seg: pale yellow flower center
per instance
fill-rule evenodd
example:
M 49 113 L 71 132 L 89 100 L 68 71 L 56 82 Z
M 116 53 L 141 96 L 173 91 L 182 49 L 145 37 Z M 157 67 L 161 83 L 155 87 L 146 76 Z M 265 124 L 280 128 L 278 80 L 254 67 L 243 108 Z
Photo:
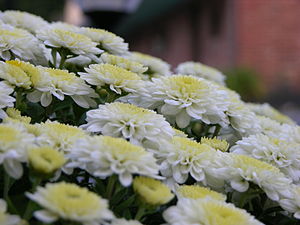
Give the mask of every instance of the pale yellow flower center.
M 151 178 L 145 177 L 136 177 L 133 182 L 133 187 L 135 191 L 141 198 L 146 203 L 153 205 L 159 205 L 164 204 L 170 201 L 174 196 L 171 192 L 171 191 L 166 185 L 159 181 Z

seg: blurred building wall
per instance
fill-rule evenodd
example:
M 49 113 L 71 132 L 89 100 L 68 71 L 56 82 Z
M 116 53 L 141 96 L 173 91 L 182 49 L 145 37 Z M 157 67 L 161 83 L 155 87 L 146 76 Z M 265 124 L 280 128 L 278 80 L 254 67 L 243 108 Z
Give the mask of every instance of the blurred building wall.
M 189 60 L 199 61 L 223 70 L 238 66 L 243 66 L 253 68 L 260 74 L 269 91 L 275 90 L 283 84 L 295 92 L 300 93 L 300 41 L 300 27 L 298 22 L 300 14 L 300 0 L 215 0 L 207 1 L 195 0 L 179 6 L 168 13 L 147 25 L 141 27 L 132 35 L 128 39 L 132 44 L 131 49 L 151 54 L 163 58 L 174 66 L 181 62 Z

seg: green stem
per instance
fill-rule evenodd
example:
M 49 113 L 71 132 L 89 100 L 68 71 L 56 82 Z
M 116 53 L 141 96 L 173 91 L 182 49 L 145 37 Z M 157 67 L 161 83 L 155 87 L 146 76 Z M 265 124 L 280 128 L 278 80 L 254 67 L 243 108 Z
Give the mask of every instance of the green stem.
M 144 215 L 145 211 L 145 208 L 142 206 L 140 206 L 134 219 L 136 220 L 140 220 Z
M 220 125 L 216 125 L 215 128 L 214 132 L 212 137 L 217 137 L 220 131 L 221 127 Z
M 57 51 L 56 49 L 52 49 L 51 54 L 52 54 L 53 62 L 54 67 L 56 67 L 57 59 L 57 53 L 56 55 Z
M 23 217 L 25 220 L 29 220 L 32 217 L 33 211 L 34 202 L 31 200 L 30 199 L 29 203 L 28 203 L 25 211 Z M 34 192 L 42 180 L 41 178 L 36 178 L 33 183 L 32 186 L 32 187 L 31 191 Z
M 116 176 L 112 175 L 114 176 L 109 177 L 108 183 L 106 191 L 106 196 L 109 200 L 110 199 L 114 191 L 114 187 L 116 182 Z
M 8 174 L 6 173 L 4 173 L 4 182 L 3 197 L 6 202 L 8 206 L 8 208 L 11 212 L 16 213 L 17 213 L 17 211 L 9 197 L 8 192 L 9 194 L 9 190 L 12 184 L 12 180 Z
M 8 174 L 6 172 L 4 175 L 4 185 L 3 194 L 5 201 L 8 197 L 8 194 L 10 186 L 10 178 Z
M 66 60 L 67 59 L 66 54 L 64 54 L 63 50 L 60 55 L 61 55 L 61 61 L 60 59 L 59 69 L 63 69 L 63 66 Z
M 18 90 L 16 92 L 16 109 L 20 110 L 21 112 L 22 110 L 22 91 Z

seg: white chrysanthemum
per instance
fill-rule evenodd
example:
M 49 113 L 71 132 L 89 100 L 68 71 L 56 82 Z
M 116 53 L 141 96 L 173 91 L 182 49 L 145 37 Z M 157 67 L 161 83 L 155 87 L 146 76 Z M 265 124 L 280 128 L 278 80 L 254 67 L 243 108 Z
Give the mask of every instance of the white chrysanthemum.
M 114 217 L 112 212 L 108 209 L 108 205 L 107 200 L 103 199 L 99 196 L 94 193 L 89 191 L 87 188 L 83 188 L 71 183 L 59 182 L 61 183 L 49 183 L 44 187 L 38 187 L 37 190 L 34 194 L 27 193 L 27 197 L 36 202 L 44 208 L 44 210 L 35 211 L 34 216 L 39 220 L 45 223 L 52 223 L 60 218 L 63 219 L 78 222 L 84 225 L 94 225 L 101 224 L 107 220 L 110 220 Z
M 149 82 L 147 89 L 147 93 L 149 96 L 141 96 L 141 102 L 135 102 L 134 96 L 126 96 L 128 101 L 149 108 L 158 108 L 160 113 L 167 117 L 171 121 L 175 120 L 178 127 L 183 128 L 187 127 L 192 119 L 200 120 L 207 124 L 215 124 L 228 125 L 228 119 L 225 113 L 228 109 L 229 102 L 227 93 L 211 82 L 203 79 L 185 75 L 176 75 L 172 76 L 155 78 L 152 79 L 153 82 Z M 143 93 L 139 94 L 143 95 Z
M 9 83 L 13 86 L 20 87 L 27 89 L 30 89 L 32 84 L 30 80 L 30 77 L 20 68 L 14 65 L 10 64 L 11 63 L 0 62 L 0 78 L 7 81 Z
M 232 153 L 247 155 L 254 158 L 264 161 L 273 165 L 279 168 L 283 173 L 292 178 L 294 182 L 299 182 L 300 176 L 300 157 L 299 153 L 300 149 L 300 144 L 293 143 L 282 140 L 275 138 L 270 137 L 266 135 L 260 134 L 252 135 L 241 140 L 237 142 L 235 146 L 230 149 Z
M 22 176 L 23 170 L 22 163 L 27 162 L 27 149 L 34 144 L 35 138 L 32 134 L 27 133 L 26 129 L 22 125 L 18 126 L 17 124 L 0 124 L 0 164 L 3 164 L 5 170 L 12 178 L 18 179 Z
M 22 60 L 30 61 L 34 63 L 40 63 L 44 64 L 46 60 L 43 50 L 45 48 L 40 42 L 37 38 L 27 31 L 22 29 L 16 28 L 7 24 L 0 24 L 0 58 L 5 60 L 9 60 L 14 58 L 18 58 Z
M 136 220 L 132 220 L 120 219 L 114 219 L 111 223 L 111 225 L 143 225 L 143 224 Z
M 204 78 L 218 83 L 222 85 L 225 85 L 225 75 L 223 74 L 219 71 L 214 68 L 208 66 L 197 62 L 187 61 L 189 62 L 184 62 L 179 64 L 175 70 L 177 73 L 182 74 L 191 75 Z
M 127 57 L 130 59 L 134 61 L 138 62 L 147 67 L 148 67 L 148 70 L 144 73 L 150 77 L 148 79 L 162 75 L 165 76 L 171 75 L 170 66 L 168 63 L 158 58 L 145 54 L 144 54 L 137 52 L 131 52 L 131 54 Z
M 81 78 L 85 80 L 88 83 L 100 87 L 107 85 L 110 89 L 118 94 L 122 94 L 122 91 L 133 93 L 144 90 L 144 83 L 141 78 L 137 74 L 117 66 L 109 64 L 93 64 L 88 67 L 90 68 L 85 68 L 86 73 L 79 73 Z
M 96 61 L 99 61 L 96 55 L 98 55 L 103 52 L 102 50 L 97 47 L 97 43 L 92 41 L 89 37 L 69 30 L 57 28 L 54 23 L 54 25 L 49 25 L 37 31 L 37 37 L 43 41 L 46 46 L 57 48 L 66 48 L 70 50 L 73 54 L 78 55 L 84 55 Z
M 45 123 L 37 124 L 36 126 L 38 139 L 37 140 L 38 144 L 43 145 L 48 145 L 54 148 L 64 152 L 69 152 L 72 146 L 78 139 L 83 138 L 87 135 L 86 132 L 78 127 L 60 123 L 58 122 L 46 121 Z
M 279 202 L 281 207 L 287 211 L 293 213 L 295 218 L 300 219 L 300 187 L 295 185 L 293 185 L 290 188 L 290 192 L 291 190 L 292 194 L 291 198 L 285 198 L 280 200 Z
M 213 200 L 211 198 L 199 199 L 194 199 L 184 198 L 179 200 L 176 206 L 172 206 L 165 211 L 164 210 L 163 216 L 169 225 L 197 225 L 195 224 L 204 225 L 264 225 L 257 220 L 252 216 L 242 209 L 237 208 L 232 204 L 221 201 Z
M 132 144 L 121 138 L 115 138 L 108 136 L 95 136 L 91 137 L 87 137 L 84 139 L 80 139 L 73 147 L 68 156 L 72 162 L 67 165 L 68 168 L 74 168 L 78 167 L 86 170 L 90 173 L 97 177 L 105 178 L 114 174 L 119 176 L 120 183 L 124 186 L 129 186 L 131 183 L 133 174 L 136 174 L 153 177 L 158 177 L 159 167 L 156 163 L 156 160 L 153 155 L 141 147 Z
M 0 12 L 0 18 L 4 23 L 9 24 L 15 27 L 20 28 L 27 30 L 32 33 L 34 33 L 39 29 L 49 24 L 44 19 L 38 16 L 25 12 L 23 12 L 15 10 L 6 10 L 8 11 Z
M 107 52 L 117 55 L 126 55 L 128 52 L 128 44 L 124 42 L 124 39 L 116 35 L 115 34 L 102 29 L 101 29 L 82 27 L 80 31 L 79 32 L 84 35 L 88 37 L 93 41 L 97 43 L 100 48 Z
M 205 173 L 204 168 L 208 165 L 213 161 L 212 157 L 215 150 L 209 146 L 204 144 L 197 143 L 197 142 L 187 138 L 173 136 L 171 143 L 166 143 L 156 154 L 162 163 L 160 168 L 162 175 L 166 177 L 170 177 L 178 183 L 183 183 L 187 180 L 189 175 L 190 175 L 197 181 L 205 183 Z M 210 150 L 212 154 L 208 153 Z
M 11 215 L 6 212 L 7 210 L 7 205 L 5 201 L 1 199 L 0 200 L 0 224 L 3 225 L 21 225 L 22 223 L 20 217 L 16 215 Z
M 98 96 L 92 88 L 84 82 L 84 80 L 76 76 L 76 74 L 68 72 L 67 70 L 62 70 L 43 67 L 39 66 L 34 68 L 31 64 L 31 66 L 22 62 L 19 62 L 19 66 L 23 69 L 29 71 L 30 75 L 33 86 L 35 90 L 27 95 L 28 100 L 32 102 L 41 102 L 42 106 L 46 107 L 51 104 L 52 100 L 52 95 L 60 100 L 64 100 L 64 95 L 68 95 L 80 106 L 84 108 L 88 108 L 91 106 L 95 106 L 96 102 L 91 98 Z
M 100 60 L 104 63 L 112 64 L 127 70 L 138 74 L 141 76 L 148 68 L 139 63 L 128 59 L 120 56 L 117 56 L 106 53 L 103 53 L 100 58 Z
M 258 185 L 266 193 L 268 197 L 274 201 L 278 201 L 282 196 L 289 196 L 292 194 L 286 188 L 293 182 L 283 174 L 278 168 L 271 165 L 267 163 L 250 157 L 245 155 L 241 155 L 232 153 L 228 153 L 232 159 L 227 161 L 229 169 L 231 167 L 229 182 L 232 188 L 240 192 L 246 191 L 249 187 L 249 182 L 252 182 Z
M 254 112 L 258 115 L 268 117 L 281 123 L 285 123 L 293 125 L 295 125 L 295 123 L 292 119 L 285 115 L 281 113 L 269 104 L 267 103 L 260 104 L 256 103 L 247 103 L 247 106 Z
M 88 111 L 86 120 L 88 123 L 81 126 L 91 132 L 100 132 L 104 135 L 107 135 L 115 137 L 122 137 L 129 140 L 135 144 L 143 144 L 144 141 L 148 141 L 158 143 L 162 140 L 169 139 L 174 135 L 174 131 L 169 124 L 162 115 L 157 114 L 153 111 L 137 107 L 138 106 L 116 102 L 111 104 L 99 105 L 98 109 Z
M 290 142 L 294 142 L 300 144 L 300 126 L 296 125 L 284 124 L 282 124 L 274 120 L 267 117 L 261 116 L 257 116 L 258 121 L 262 129 L 260 132 L 269 136 Z
M 15 98 L 9 95 L 11 94 L 15 91 L 14 90 L 7 82 L 3 81 L 1 81 L 0 84 L 0 118 L 2 118 L 6 117 L 6 113 L 3 110 L 3 108 L 9 107 L 13 107 L 14 106 Z
M 228 109 L 226 113 L 228 115 L 230 122 L 231 126 L 236 130 L 243 136 L 248 136 L 246 135 L 254 134 L 260 132 L 260 128 L 258 120 L 255 115 L 240 98 L 240 96 L 235 92 L 227 88 L 224 88 L 224 91 L 226 91 L 229 97 L 229 105 Z

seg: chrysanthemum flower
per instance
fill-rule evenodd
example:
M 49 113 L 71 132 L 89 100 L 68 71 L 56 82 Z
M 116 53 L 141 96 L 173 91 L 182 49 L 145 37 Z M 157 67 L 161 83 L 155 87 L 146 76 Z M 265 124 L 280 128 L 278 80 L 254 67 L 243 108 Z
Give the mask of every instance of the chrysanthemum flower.
M 34 63 L 44 64 L 46 61 L 43 50 L 45 47 L 40 43 L 38 39 L 27 31 L 22 29 L 16 28 L 7 24 L 0 24 L 0 58 L 5 60 L 9 60 L 13 58 L 18 58 L 22 60 L 30 61 Z
M 228 142 L 225 140 L 218 139 L 217 137 L 212 138 L 202 137 L 201 140 L 201 144 L 206 144 L 217 150 L 219 150 L 225 152 L 228 150 L 229 146 Z
M 109 86 L 110 89 L 118 94 L 122 94 L 122 91 L 132 93 L 136 92 L 143 89 L 144 84 L 140 77 L 137 74 L 117 66 L 109 64 L 93 64 L 88 67 L 90 68 L 85 68 L 86 73 L 79 73 L 82 79 L 88 83 L 96 86 L 101 87 L 105 85 Z
M 153 155 L 141 147 L 132 144 L 123 139 L 106 136 L 94 136 L 92 137 L 88 137 L 84 139 L 80 139 L 73 147 L 68 156 L 72 162 L 66 167 L 73 168 L 79 167 L 86 170 L 95 176 L 105 178 L 114 174 L 118 174 L 120 182 L 124 186 L 129 186 L 132 181 L 132 175 L 137 174 L 154 177 L 158 177 L 159 166 L 156 164 L 156 160 Z
M 219 71 L 214 68 L 208 66 L 200 63 L 198 62 L 187 61 L 187 62 L 180 63 L 175 70 L 178 74 L 192 75 L 197 77 L 201 77 L 218 83 L 222 85 L 225 85 L 224 79 L 225 81 L 225 75 L 223 74 Z
M 23 123 L 29 124 L 31 122 L 31 118 L 26 116 L 22 116 L 21 113 L 18 109 L 12 108 L 8 108 L 6 111 L 6 113 L 9 118 L 20 122 Z M 5 121 L 6 117 L 4 120 Z
M 45 27 L 44 28 L 37 31 L 37 37 L 43 41 L 46 46 L 48 46 L 56 48 L 66 48 L 70 50 L 73 54 L 78 55 L 84 55 L 96 61 L 98 61 L 96 54 L 97 55 L 98 55 L 103 52 L 102 50 L 97 47 L 97 43 L 92 41 L 90 38 L 84 35 L 68 30 L 56 28 L 55 25 L 49 25 Z
M 45 121 L 47 122 L 36 125 L 38 138 L 37 140 L 40 145 L 48 145 L 54 148 L 64 152 L 68 152 L 72 146 L 77 140 L 77 139 L 82 138 L 86 136 L 86 132 L 78 127 L 65 124 L 64 124 L 57 122 Z
M 0 124 L 0 164 L 3 164 L 5 170 L 12 178 L 18 179 L 22 176 L 23 170 L 22 163 L 27 161 L 27 149 L 34 144 L 35 138 L 32 134 L 27 133 L 26 129 L 24 127 L 10 124 Z
M 207 188 L 196 185 L 182 185 L 177 188 L 176 191 L 178 198 L 187 198 L 196 199 L 209 197 L 215 200 L 224 201 L 226 200 L 226 196 L 222 194 L 211 190 Z
M 247 103 L 247 106 L 254 112 L 258 115 L 268 117 L 281 123 L 285 123 L 293 125 L 295 125 L 295 123 L 292 119 L 285 115 L 281 113 L 269 104 L 267 103 L 260 104 L 256 103 Z
M 289 142 L 261 134 L 257 134 L 246 137 L 236 143 L 230 150 L 237 154 L 247 155 L 254 158 L 264 161 L 273 165 L 279 168 L 283 173 L 292 178 L 294 182 L 299 182 L 300 176 L 300 157 L 299 153 L 300 149 L 300 144 Z
M 63 153 L 58 151 L 57 150 L 50 147 L 44 146 L 40 147 L 30 148 L 28 151 L 28 158 L 29 164 L 37 173 L 44 174 L 52 174 L 63 166 L 66 161 L 66 160 Z
M 141 102 L 142 106 L 153 108 L 158 108 L 160 112 L 171 120 L 175 120 L 178 127 L 183 128 L 189 125 L 190 121 L 193 119 L 200 120 L 207 124 L 219 124 L 224 125 L 228 124 L 228 119 L 225 113 L 228 108 L 228 101 L 226 92 L 222 90 L 216 85 L 209 81 L 191 76 L 183 75 L 173 75 L 173 76 L 154 78 L 149 83 L 148 91 L 149 97 L 148 96 Z
M 88 111 L 86 120 L 88 123 L 81 126 L 91 132 L 100 132 L 104 135 L 107 135 L 115 137 L 122 137 L 128 139 L 132 142 L 136 144 L 141 144 L 147 140 L 152 142 L 157 143 L 164 139 L 170 139 L 174 134 L 174 132 L 170 125 L 163 116 L 158 114 L 153 111 L 137 107 L 138 106 L 127 104 L 115 102 L 110 104 L 100 105 L 98 109 Z
M 112 212 L 108 209 L 108 205 L 107 200 L 103 199 L 99 196 L 85 188 L 80 187 L 74 184 L 62 182 L 58 183 L 53 184 L 49 183 L 44 187 L 38 187 L 36 192 L 33 194 L 27 192 L 27 197 L 36 202 L 45 209 L 41 210 L 35 212 L 34 214 L 37 219 L 45 223 L 52 223 L 60 218 L 66 220 L 78 222 L 84 225 L 96 225 L 111 219 L 114 217 Z
M 22 224 L 21 219 L 19 216 L 15 215 L 11 215 L 6 212 L 7 210 L 7 205 L 5 201 L 1 199 L 0 200 L 0 224 L 3 225 L 20 225 Z
M 3 110 L 3 108 L 9 107 L 13 107 L 14 106 L 15 98 L 9 95 L 11 94 L 15 91 L 14 90 L 7 82 L 3 81 L 1 81 L 0 84 L 0 118 L 2 118 L 6 117 L 6 113 Z
M 122 68 L 137 74 L 140 76 L 146 71 L 147 71 L 148 68 L 139 63 L 128 59 L 120 56 L 116 56 L 111 54 L 105 53 L 103 53 L 100 58 L 100 60 L 104 63 L 111 64 Z
M 125 43 L 123 38 L 120 37 L 108 31 L 101 29 L 92 28 L 82 27 L 79 32 L 84 35 L 90 38 L 92 41 L 97 43 L 100 48 L 109 53 L 116 55 L 126 55 L 128 51 L 128 43 Z
M 12 86 L 21 87 L 25 89 L 30 89 L 32 84 L 30 80 L 30 77 L 21 69 L 19 67 L 9 63 L 1 62 L 0 63 L 0 78 L 1 78 L 11 84 Z
M 232 159 L 233 160 L 228 162 L 228 166 L 231 168 L 230 177 L 231 177 L 229 181 L 232 188 L 240 192 L 246 191 L 249 187 L 249 182 L 253 182 L 263 189 L 269 198 L 277 202 L 282 196 L 290 196 L 290 192 L 286 188 L 291 184 L 291 180 L 281 173 L 279 169 L 267 163 L 250 157 L 245 155 L 241 155 L 232 153 L 229 153 Z
M 162 76 L 160 75 L 166 76 L 171 75 L 170 66 L 168 63 L 158 58 L 145 54 L 138 52 L 131 52 L 131 54 L 127 57 L 130 59 L 134 61 L 138 62 L 147 67 L 148 67 L 148 69 L 145 73 L 149 76 L 148 80 L 149 79 L 153 77 Z
M 196 225 L 194 224 L 208 225 L 264 225 L 258 221 L 244 210 L 236 207 L 232 204 L 219 201 L 213 200 L 209 198 L 201 199 L 194 199 L 184 198 L 179 200 L 176 206 L 173 206 L 164 211 L 163 216 L 169 225 Z
M 167 185 L 158 180 L 153 179 L 148 177 L 143 177 L 142 176 L 134 178 L 133 184 L 133 188 L 135 192 L 140 198 L 142 202 L 151 205 L 162 205 L 168 203 L 174 196 L 171 192 Z
M 292 185 L 290 188 L 291 193 L 292 191 L 292 196 L 289 198 L 285 198 L 280 200 L 279 202 L 281 207 L 287 211 L 293 213 L 294 217 L 298 219 L 300 219 L 300 187 L 295 185 Z
M 211 154 L 204 154 L 210 151 L 217 151 L 207 145 L 198 143 L 190 139 L 181 137 L 173 136 L 172 141 L 164 146 L 162 146 L 160 150 L 156 152 L 158 158 L 162 159 L 161 169 L 161 173 L 166 177 L 171 177 L 178 183 L 184 183 L 187 179 L 190 174 L 196 181 L 205 181 L 205 176 L 204 169 L 209 161 L 212 161 Z
M 7 10 L 3 12 L 0 12 L 0 18 L 4 23 L 9 24 L 15 27 L 20 28 L 27 30 L 32 33 L 34 33 L 39 29 L 49 24 L 44 19 L 38 16 L 25 12 L 23 12 L 15 10 Z
M 227 114 L 229 118 L 230 124 L 232 128 L 239 132 L 241 136 L 247 136 L 251 134 L 255 134 L 259 132 L 261 128 L 259 124 L 258 120 L 256 116 L 247 106 L 240 98 L 240 96 L 235 92 L 229 89 L 224 87 L 223 90 L 227 92 L 227 94 L 229 97 L 229 105 L 228 109 L 226 113 Z
M 84 108 L 88 108 L 91 106 L 95 106 L 96 102 L 92 98 L 98 96 L 92 88 L 84 82 L 84 80 L 78 77 L 73 73 L 63 70 L 48 68 L 39 66 L 35 68 L 35 72 L 32 71 L 31 75 L 31 80 L 33 84 L 35 90 L 27 95 L 28 100 L 32 102 L 41 102 L 42 106 L 46 107 L 51 104 L 53 95 L 60 100 L 64 100 L 64 95 L 70 96 L 78 105 Z

